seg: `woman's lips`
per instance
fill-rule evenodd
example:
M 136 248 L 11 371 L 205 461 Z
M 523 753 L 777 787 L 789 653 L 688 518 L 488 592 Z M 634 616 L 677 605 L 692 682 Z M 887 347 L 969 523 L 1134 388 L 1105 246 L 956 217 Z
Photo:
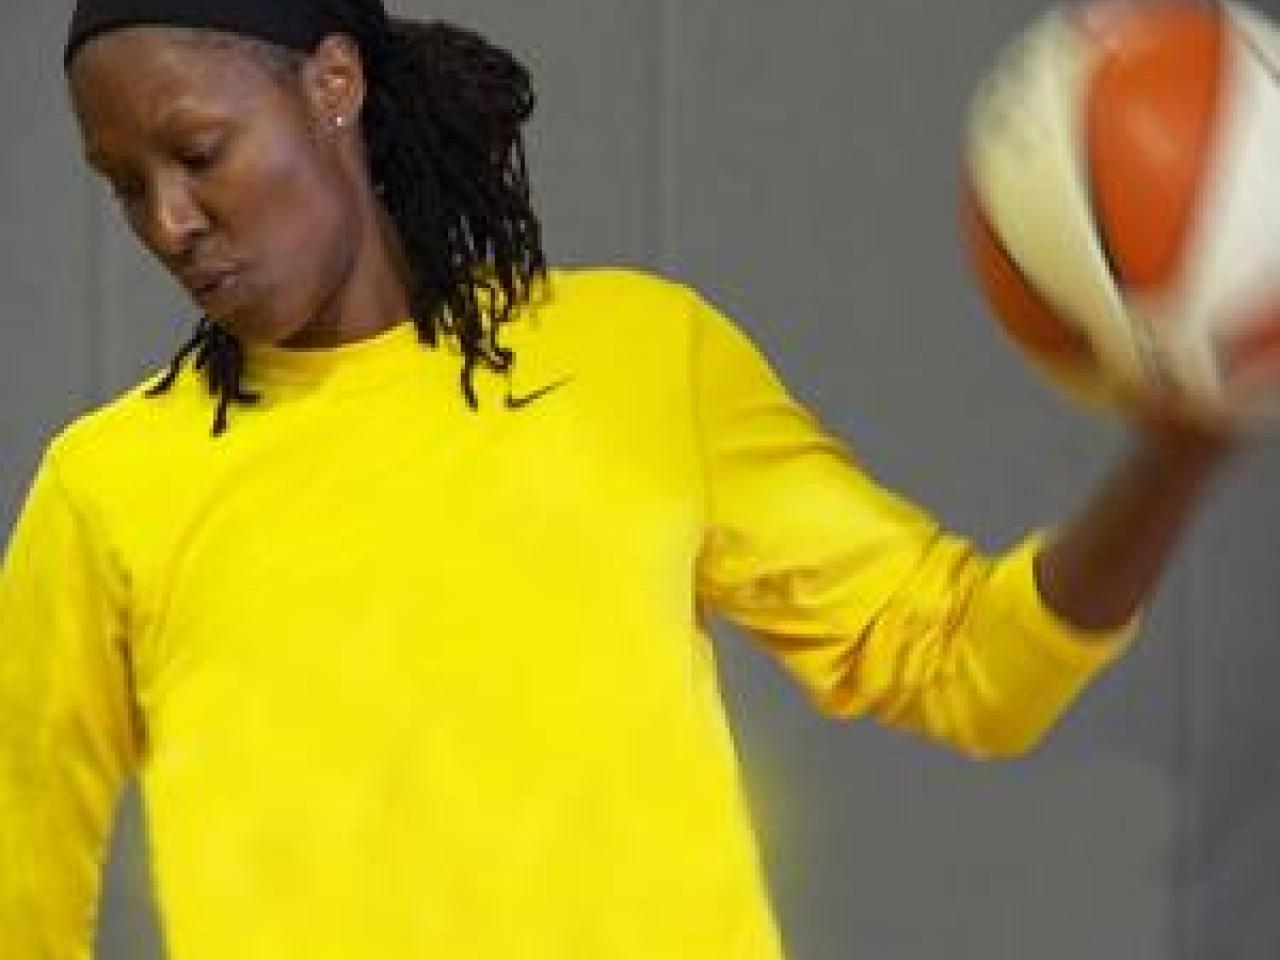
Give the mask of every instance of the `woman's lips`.
M 211 306 L 221 304 L 237 290 L 239 282 L 239 271 L 229 271 L 196 289 L 195 294 L 196 298 L 203 304 Z

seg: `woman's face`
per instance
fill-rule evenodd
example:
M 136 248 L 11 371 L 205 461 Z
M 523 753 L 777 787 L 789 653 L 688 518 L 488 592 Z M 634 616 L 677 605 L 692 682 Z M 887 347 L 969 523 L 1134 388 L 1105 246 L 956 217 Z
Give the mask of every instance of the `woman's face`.
M 78 52 L 69 74 L 71 97 L 89 164 L 108 182 L 132 231 L 190 293 L 206 315 L 237 335 L 264 342 L 282 341 L 321 311 L 353 269 L 359 239 L 358 202 L 348 163 L 343 164 L 335 135 L 353 127 L 351 78 L 340 61 L 333 71 L 330 40 L 308 59 L 296 83 L 279 80 L 241 47 L 195 42 L 188 31 L 149 25 L 118 29 L 93 39 Z M 228 270 L 235 272 L 210 291 L 205 283 Z M 339 114 L 346 118 L 346 130 L 332 126 Z

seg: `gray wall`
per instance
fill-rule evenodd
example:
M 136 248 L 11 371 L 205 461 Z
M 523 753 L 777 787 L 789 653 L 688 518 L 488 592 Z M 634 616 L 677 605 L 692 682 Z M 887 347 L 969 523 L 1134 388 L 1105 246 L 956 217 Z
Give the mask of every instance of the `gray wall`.
M 620 262 L 660 268 L 697 285 L 755 334 L 795 393 L 852 443 L 872 472 L 992 550 L 1008 544 L 1028 525 L 1066 518 L 1099 480 L 1126 440 L 1122 428 L 1068 409 L 1034 379 L 985 316 L 960 253 L 955 230 L 956 161 L 963 105 L 971 85 L 1001 41 L 1045 5 L 1034 0 L 899 0 L 760 2 L 422 0 L 391 4 L 400 13 L 458 19 L 511 48 L 533 67 L 541 98 L 529 145 L 551 256 L 557 262 Z M 726 687 L 786 938 L 795 960 L 1073 958 L 1272 960 L 1279 955 L 1280 768 L 1263 748 L 1280 727 L 1272 679 L 1280 670 L 1280 598 L 1269 563 L 1280 526 L 1275 500 L 1280 451 L 1268 442 L 1234 465 L 1165 580 L 1138 646 L 1091 688 L 1038 752 L 1018 762 L 978 765 L 874 724 L 825 721 L 746 635 L 717 630 Z M 145 366 L 165 360 L 194 321 L 193 309 L 136 245 L 83 168 L 58 66 L 65 4 L 11 4 L 0 43 L 4 130 L 0 280 L 0 510 L 6 531 L 45 439 L 58 424 L 136 380 Z M 159 957 L 136 796 L 124 800 L 103 894 L 98 955 L 108 960 Z

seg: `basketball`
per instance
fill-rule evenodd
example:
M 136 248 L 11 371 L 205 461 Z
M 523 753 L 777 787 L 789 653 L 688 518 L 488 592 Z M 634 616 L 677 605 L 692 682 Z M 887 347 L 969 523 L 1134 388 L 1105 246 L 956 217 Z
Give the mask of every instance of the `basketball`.
M 1280 28 L 1244 5 L 1165 0 L 1118 0 L 1050 9 L 1003 49 L 973 94 L 966 123 L 961 176 L 964 237 L 979 284 L 1001 327 L 1036 368 L 1071 397 L 1093 408 L 1115 412 L 1152 397 L 1203 421 L 1249 429 L 1272 427 L 1280 417 Z

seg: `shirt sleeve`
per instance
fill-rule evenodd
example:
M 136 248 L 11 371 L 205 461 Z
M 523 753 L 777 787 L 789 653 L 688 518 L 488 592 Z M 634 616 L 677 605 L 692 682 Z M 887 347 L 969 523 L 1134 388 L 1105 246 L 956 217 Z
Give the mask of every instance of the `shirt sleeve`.
M 123 639 L 126 621 L 122 578 L 108 561 L 108 554 L 62 485 L 52 444 L 42 458 L 12 531 L 0 575 L 0 933 L 4 956 L 22 960 L 86 960 L 92 953 L 102 863 L 120 793 L 138 757 Z
M 942 528 L 928 512 L 881 486 L 859 465 L 849 448 L 791 396 L 757 346 L 742 329 L 694 291 L 689 291 L 693 316 L 693 401 L 705 492 L 706 527 L 696 572 L 700 601 L 747 630 L 797 679 L 821 713 L 842 719 L 869 713 L 882 723 L 933 738 L 975 758 L 1018 755 L 1035 745 L 1093 676 L 1120 654 L 1139 629 L 1141 612 L 1120 628 L 1088 631 L 1066 622 L 1042 601 L 1031 561 L 1053 532 L 1048 526 L 1029 531 L 1005 553 L 987 557 L 965 538 Z

